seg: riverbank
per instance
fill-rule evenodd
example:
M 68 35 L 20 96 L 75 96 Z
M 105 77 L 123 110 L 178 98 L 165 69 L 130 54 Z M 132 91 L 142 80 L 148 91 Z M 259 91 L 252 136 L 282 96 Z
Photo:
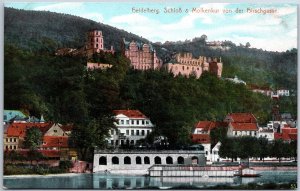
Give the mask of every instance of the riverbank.
M 28 174 L 12 175 L 4 175 L 3 178 L 27 178 L 42 177 L 48 176 L 49 177 L 57 177 L 64 176 L 62 177 L 67 176 L 67 177 L 70 176 L 78 176 L 84 174 L 89 174 L 87 173 L 63 173 L 59 174 L 47 174 L 43 175 L 35 174 Z

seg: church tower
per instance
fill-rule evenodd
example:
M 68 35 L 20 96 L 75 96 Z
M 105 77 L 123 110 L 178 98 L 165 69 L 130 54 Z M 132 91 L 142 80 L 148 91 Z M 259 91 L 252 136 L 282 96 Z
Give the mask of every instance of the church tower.
M 104 50 L 104 43 L 102 33 L 102 31 L 98 30 L 92 30 L 88 32 L 87 45 L 87 49 L 93 53 L 98 52 L 100 52 L 100 50 Z

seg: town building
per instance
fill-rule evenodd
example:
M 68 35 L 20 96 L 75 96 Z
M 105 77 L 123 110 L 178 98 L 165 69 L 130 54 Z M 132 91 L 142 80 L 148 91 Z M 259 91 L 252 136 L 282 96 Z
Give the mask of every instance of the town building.
M 228 124 L 226 122 L 222 122 L 204 121 L 200 121 L 195 124 L 195 128 L 193 133 L 192 136 L 192 142 L 194 143 L 201 144 L 204 148 L 206 162 L 214 162 L 219 160 L 219 158 L 215 156 L 213 156 L 217 151 L 215 150 L 214 154 L 212 150 L 212 148 L 216 145 L 212 145 L 212 140 L 211 142 L 210 136 L 211 130 L 215 129 L 216 128 L 226 128 Z
M 250 90 L 253 92 L 264 94 L 264 95 L 269 96 L 272 98 L 277 98 L 285 96 L 290 96 L 290 91 L 288 89 L 282 88 L 275 90 L 270 89 L 272 88 L 266 87 L 260 87 L 256 85 L 252 85 L 254 84 L 250 85 L 249 86 Z
M 228 127 L 227 136 L 230 137 L 246 136 L 250 136 L 257 137 L 258 128 L 258 124 L 256 119 L 254 115 L 250 113 L 230 113 L 225 117 L 224 122 L 226 122 L 228 123 Z
M 274 132 L 273 128 L 264 128 L 260 127 L 258 131 L 257 138 L 264 138 L 268 140 L 269 142 L 274 141 Z
M 101 63 L 87 62 L 87 69 L 89 70 L 93 70 L 98 69 L 105 70 L 112 67 L 112 65 L 110 64 Z
M 297 139 L 297 128 L 293 128 L 288 125 L 284 125 L 284 127 L 280 129 L 280 132 L 274 132 L 274 139 L 276 140 L 281 139 L 286 142 L 296 141 Z
M 126 41 L 124 37 L 123 40 L 121 48 L 124 55 L 131 61 L 131 65 L 134 69 L 141 70 L 156 69 L 160 69 L 162 65 L 162 60 L 157 57 L 156 52 L 152 46 L 151 44 L 144 43 L 132 41 L 131 42 L 127 41 Z
M 115 114 L 115 118 L 116 122 L 114 122 L 115 128 L 116 129 L 111 129 L 110 132 L 111 137 L 107 139 L 107 140 L 110 145 L 115 147 L 127 145 L 136 145 L 140 139 L 143 139 L 152 132 L 154 126 L 148 117 L 146 116 L 138 110 L 114 110 L 113 113 Z
M 199 58 L 193 58 L 192 53 L 179 53 L 175 55 L 175 57 L 168 63 L 164 64 L 164 66 L 168 71 L 172 73 L 176 76 L 180 74 L 188 77 L 193 74 L 196 78 L 199 78 L 204 71 L 207 71 L 212 73 L 219 77 L 221 77 L 223 64 L 222 65 L 221 58 L 218 61 L 217 58 L 207 58 L 203 56 L 199 56 Z
M 23 142 L 26 135 L 26 130 L 33 127 L 42 128 L 49 128 L 51 124 L 47 123 L 13 123 L 9 125 L 6 131 L 6 136 L 4 139 L 4 150 L 17 150 L 21 148 L 23 148 Z

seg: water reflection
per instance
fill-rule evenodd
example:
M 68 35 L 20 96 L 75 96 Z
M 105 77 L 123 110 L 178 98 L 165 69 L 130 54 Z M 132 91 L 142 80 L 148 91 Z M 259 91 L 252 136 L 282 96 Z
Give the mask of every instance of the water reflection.
M 124 175 L 102 174 L 86 174 L 66 176 L 52 176 L 30 177 L 4 177 L 4 186 L 8 188 L 20 188 L 24 189 L 29 188 L 44 188 L 53 189 L 57 188 L 98 189 L 123 189 L 146 188 L 166 188 L 186 185 L 187 186 L 204 187 L 222 184 L 238 185 L 243 184 L 247 184 L 251 182 L 262 183 L 278 183 L 297 182 L 297 171 L 269 171 L 267 172 L 259 172 L 262 176 L 257 178 L 221 177 L 155 177 L 133 176 Z

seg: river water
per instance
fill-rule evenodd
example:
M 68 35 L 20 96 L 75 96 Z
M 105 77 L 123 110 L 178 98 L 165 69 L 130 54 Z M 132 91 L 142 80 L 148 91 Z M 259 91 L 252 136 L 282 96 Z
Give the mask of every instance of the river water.
M 4 177 L 3 185 L 7 188 L 16 189 L 58 189 L 56 188 L 69 189 L 119 189 L 149 188 L 170 188 L 180 186 L 190 186 L 202 188 L 205 187 L 218 185 L 222 184 L 233 185 L 247 184 L 251 182 L 260 184 L 263 183 L 284 183 L 297 182 L 297 171 L 256 171 L 262 175 L 256 178 L 245 178 L 235 177 L 231 178 L 227 177 L 220 177 L 216 178 L 210 177 L 162 177 L 164 178 L 156 177 L 134 176 L 123 175 L 103 174 L 94 173 L 96 174 L 79 174 L 47 176 L 38 176 L 30 177 L 26 176 L 22 177 Z

